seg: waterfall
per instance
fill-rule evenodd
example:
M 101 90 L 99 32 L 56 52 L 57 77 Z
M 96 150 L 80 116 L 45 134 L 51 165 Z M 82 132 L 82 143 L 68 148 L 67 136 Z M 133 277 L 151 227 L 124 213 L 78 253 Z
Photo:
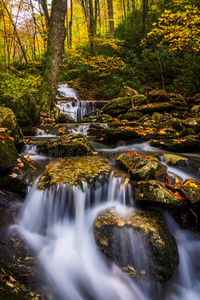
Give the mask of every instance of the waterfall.
M 27 196 L 17 227 L 19 231 L 38 254 L 38 258 L 43 267 L 48 285 L 53 286 L 55 300 L 100 300 L 104 299 L 111 300 L 152 300 L 159 299 L 166 300 L 170 299 L 177 300 L 199 299 L 200 287 L 200 265 L 199 261 L 200 243 L 199 238 L 185 230 L 181 230 L 172 218 L 167 215 L 165 217 L 169 228 L 175 237 L 179 248 L 180 264 L 172 280 L 164 284 L 139 280 L 133 280 L 126 275 L 113 263 L 109 263 L 103 254 L 98 250 L 93 237 L 93 222 L 98 213 L 113 205 L 121 213 L 134 208 L 127 207 L 126 203 L 131 198 L 131 189 L 129 184 L 123 185 L 124 179 L 116 178 L 111 174 L 104 186 L 99 183 L 92 187 L 84 181 L 81 188 L 67 184 L 60 184 L 52 186 L 45 190 L 38 190 L 35 183 Z M 122 248 L 126 261 L 126 252 L 133 248 L 136 256 L 141 255 L 139 246 L 139 238 L 136 233 L 135 239 L 130 240 L 129 250 Z M 145 256 L 145 251 L 142 255 Z

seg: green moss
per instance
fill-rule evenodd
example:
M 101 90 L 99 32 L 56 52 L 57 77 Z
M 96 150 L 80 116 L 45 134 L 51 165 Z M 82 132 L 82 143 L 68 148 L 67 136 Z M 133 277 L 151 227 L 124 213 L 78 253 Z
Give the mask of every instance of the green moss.
M 81 181 L 95 182 L 95 179 L 99 177 L 99 175 L 106 175 L 110 173 L 111 169 L 107 164 L 107 160 L 96 156 L 87 156 L 83 157 L 76 157 L 68 158 L 56 159 L 50 162 L 46 167 L 44 173 L 40 177 L 37 186 L 40 189 L 45 189 L 52 185 L 62 183 L 66 183 L 74 185 L 77 185 L 81 187 Z

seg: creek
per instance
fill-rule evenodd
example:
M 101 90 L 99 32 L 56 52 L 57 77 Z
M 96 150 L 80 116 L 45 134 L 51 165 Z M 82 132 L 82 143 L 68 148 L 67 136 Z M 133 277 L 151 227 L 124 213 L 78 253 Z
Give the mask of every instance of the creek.
M 36 182 L 29 190 L 18 220 L 17 229 L 27 242 L 36 252 L 48 285 L 52 287 L 53 300 L 153 300 L 157 299 L 168 300 L 180 300 L 199 299 L 200 289 L 200 263 L 199 259 L 200 247 L 200 239 L 191 232 L 181 229 L 171 217 L 163 212 L 167 226 L 177 241 L 180 260 L 179 266 L 171 280 L 163 284 L 132 279 L 125 274 L 115 263 L 111 263 L 98 249 L 93 238 L 93 222 L 98 213 L 111 206 L 115 206 L 120 212 L 125 212 L 136 208 L 126 206 L 127 199 L 131 199 L 131 188 L 129 184 L 121 188 L 124 179 L 122 175 L 117 177 L 112 172 L 104 186 L 97 185 L 95 189 L 90 187 L 87 183 L 83 182 L 83 188 L 66 184 L 60 184 L 52 186 L 45 191 L 36 189 Z M 108 158 L 112 165 L 114 157 L 125 151 L 137 151 L 142 153 L 159 152 L 156 148 L 150 147 L 148 143 L 128 145 L 121 144 L 113 150 L 97 143 L 92 144 L 100 154 Z M 174 168 L 170 172 L 182 178 L 193 178 L 186 170 Z M 129 241 L 133 251 L 133 255 L 140 255 L 141 260 L 145 259 L 141 251 L 137 250 L 137 237 Z M 41 160 L 41 156 L 36 149 L 31 147 L 23 150 L 31 151 L 35 158 Z M 121 252 L 125 255 L 125 249 L 121 248 Z M 194 156 L 195 160 L 200 157 Z

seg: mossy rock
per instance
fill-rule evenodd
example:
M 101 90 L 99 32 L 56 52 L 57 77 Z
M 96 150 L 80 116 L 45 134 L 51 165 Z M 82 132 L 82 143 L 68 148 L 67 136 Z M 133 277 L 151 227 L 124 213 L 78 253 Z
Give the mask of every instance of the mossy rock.
M 189 136 L 181 138 L 177 137 L 172 139 L 164 139 L 166 138 L 154 139 L 150 140 L 150 144 L 151 146 L 167 150 L 173 152 L 194 152 L 194 148 L 196 152 L 200 150 L 200 143 L 199 136 L 195 135 L 192 136 Z
M 98 247 L 106 256 L 112 260 L 126 273 L 130 276 L 136 278 L 140 278 L 164 282 L 171 278 L 179 263 L 179 257 L 176 242 L 174 238 L 165 225 L 164 220 L 161 214 L 155 211 L 146 210 L 128 211 L 125 213 L 121 214 L 112 207 L 106 210 L 105 210 L 96 217 L 93 227 L 95 241 Z
M 18 151 L 17 150 L 15 146 L 13 141 L 10 139 L 8 134 L 7 134 L 5 129 L 4 128 L 5 132 L 1 131 L 0 140 L 0 166 L 1 172 L 6 172 L 10 170 L 19 157 Z M 3 128 L 0 129 L 3 130 Z
M 165 153 L 166 154 L 163 154 L 164 159 L 167 164 L 172 165 L 183 165 L 187 166 L 189 164 L 189 160 L 186 158 L 185 157 L 173 154 L 169 154 Z
M 107 114 L 113 117 L 117 117 L 118 115 L 126 113 L 128 109 L 132 107 L 132 97 L 122 97 L 124 98 L 120 98 L 114 99 L 110 101 L 102 108 L 102 112 L 105 114 Z
M 179 136 L 182 137 L 188 136 L 191 135 L 195 135 L 196 134 L 194 130 L 191 128 L 186 128 L 188 129 L 184 129 L 184 130 L 180 132 Z
M 36 104 L 35 95 L 28 92 L 22 94 L 20 97 L 16 98 L 11 95 L 4 95 L 1 100 L 2 105 L 6 106 L 14 111 L 17 119 L 18 125 L 22 128 L 28 128 L 32 127 L 38 123 L 39 123 L 39 108 Z
M 140 119 L 142 117 L 142 113 L 137 112 L 135 109 L 129 109 L 126 113 L 118 116 L 119 119 L 124 120 L 130 120 L 128 121 L 136 120 Z
M 107 177 L 111 170 L 107 163 L 109 162 L 106 159 L 95 156 L 86 156 L 84 157 L 76 157 L 56 159 L 51 161 L 46 167 L 44 173 L 40 177 L 37 185 L 38 189 L 45 189 L 52 185 L 59 184 L 69 184 L 76 185 L 82 188 L 82 181 L 86 181 L 91 184 L 94 183 L 97 178 L 99 181 L 103 180 L 103 177 Z
M 55 119 L 56 123 L 76 123 L 76 121 L 71 117 L 63 113 L 57 113 L 56 117 Z
M 82 156 L 88 154 L 92 151 L 96 151 L 95 150 L 91 145 L 85 136 L 86 135 L 82 134 L 71 133 L 67 135 L 64 135 L 58 138 L 54 138 L 38 144 L 37 147 L 40 152 L 52 158 L 61 157 L 67 157 L 76 156 L 74 155 Z
M 164 115 L 160 113 L 156 112 L 154 112 L 151 118 L 153 119 L 151 120 L 153 120 L 157 123 L 163 122 L 164 120 Z
M 183 125 L 186 129 L 189 128 L 193 129 L 194 130 L 196 134 L 200 132 L 200 123 L 197 119 L 196 121 L 196 118 L 186 118 L 188 119 L 183 121 Z
M 134 183 L 133 188 L 133 197 L 134 201 L 141 205 L 155 205 L 160 207 L 167 208 L 178 207 L 182 205 L 182 201 L 180 197 L 172 193 L 171 190 L 167 189 L 163 183 L 156 181 L 152 180 L 148 180 L 150 181 L 141 181 L 137 183 Z
M 117 162 L 122 166 L 129 172 L 130 172 L 131 178 L 134 180 L 145 180 L 156 179 L 162 176 L 166 173 L 167 167 L 157 160 L 152 157 L 137 154 L 136 152 L 130 152 L 128 153 L 124 153 L 120 155 L 117 159 Z
M 149 92 L 149 97 L 150 101 L 154 103 L 157 102 L 168 102 L 170 101 L 170 97 L 165 90 L 160 89 L 158 90 L 154 89 Z
M 182 123 L 182 120 L 181 120 L 177 118 L 171 118 L 171 119 L 164 122 L 160 124 L 157 128 L 171 128 L 175 129 L 175 130 L 180 132 L 181 131 L 185 128 L 184 127 Z
M 121 141 L 124 146 L 125 140 L 127 143 L 140 142 L 141 140 L 141 136 L 133 129 L 135 128 L 124 126 L 119 126 L 119 124 L 115 124 L 119 127 L 117 128 L 102 128 L 99 132 L 95 139 L 95 141 L 103 143 L 108 145 L 115 146 Z
M 171 103 L 166 102 L 168 103 L 163 102 L 165 103 L 150 103 L 146 105 L 144 105 L 138 106 L 136 110 L 139 112 L 144 113 L 142 114 L 147 114 L 151 115 L 155 112 L 163 113 L 166 112 L 170 112 L 176 107 Z
M 124 86 L 120 91 L 118 98 L 119 97 L 123 97 L 121 98 L 125 97 L 128 97 L 138 95 L 138 92 L 135 90 L 127 86 Z
M 11 135 L 14 139 L 14 141 L 16 146 L 19 146 L 24 144 L 24 137 L 22 132 L 19 126 L 18 125 L 17 120 L 15 115 L 11 109 L 6 107 L 0 106 L 0 126 L 1 126 L 8 129 L 10 132 L 10 137 Z
M 99 115 L 92 116 L 90 117 L 86 117 L 81 120 L 81 123 L 105 123 L 109 122 L 112 118 L 110 115 L 106 114 L 101 114 Z

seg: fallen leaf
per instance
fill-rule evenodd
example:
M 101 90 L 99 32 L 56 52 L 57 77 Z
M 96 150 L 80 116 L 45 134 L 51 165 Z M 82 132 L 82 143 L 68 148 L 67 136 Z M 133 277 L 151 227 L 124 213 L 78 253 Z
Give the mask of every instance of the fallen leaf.
M 19 167 L 23 167 L 25 165 L 23 163 L 19 163 L 18 165 Z
M 16 173 L 13 173 L 9 175 L 10 177 L 15 178 L 18 176 Z

